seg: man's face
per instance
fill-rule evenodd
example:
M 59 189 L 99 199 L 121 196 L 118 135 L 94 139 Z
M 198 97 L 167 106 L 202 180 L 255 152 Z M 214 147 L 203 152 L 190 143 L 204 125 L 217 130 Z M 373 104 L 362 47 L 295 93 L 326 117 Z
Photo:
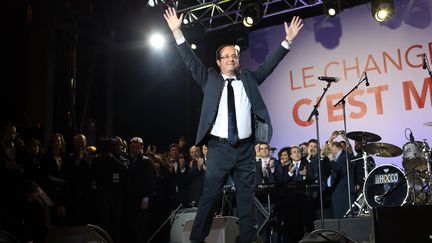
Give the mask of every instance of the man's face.
M 136 142 L 131 142 L 129 146 L 130 153 L 135 156 L 137 156 L 141 154 L 143 150 L 143 144 Z
M 192 146 L 189 151 L 190 155 L 190 158 L 195 159 L 200 158 L 201 156 L 201 152 L 200 147 Z
M 74 138 L 74 145 L 75 151 L 84 151 L 87 146 L 87 141 L 85 136 L 81 134 L 77 134 Z
M 123 142 L 120 138 L 116 138 L 114 143 L 113 146 L 112 150 L 114 154 L 120 154 L 122 151 L 123 146 Z
M 223 48 L 222 48 L 220 52 L 220 57 L 217 61 L 217 63 L 220 69 L 221 73 L 227 75 L 231 75 L 235 73 L 239 68 L 239 58 L 237 50 L 232 46 L 227 46 Z
M 294 161 L 298 161 L 300 160 L 302 155 L 301 154 L 300 148 L 296 147 L 292 148 L 291 151 L 290 158 Z
M 336 146 L 332 145 L 330 151 L 331 149 L 331 152 L 333 156 L 333 157 L 337 157 L 336 156 L 341 149 Z
M 308 146 L 306 144 L 302 144 L 300 145 L 302 157 L 306 157 L 308 153 Z
M 260 144 L 256 144 L 255 147 L 256 158 L 257 157 L 261 157 L 260 150 Z
M 311 156 L 314 157 L 317 155 L 318 148 L 317 143 L 313 142 L 310 142 L 308 145 L 308 149 Z
M 269 157 L 269 146 L 266 144 L 262 144 L 259 146 L 260 152 L 261 157 L 265 158 Z
M 179 156 L 179 151 L 178 147 L 173 146 L 173 147 L 170 148 L 169 154 L 170 158 L 175 159 L 177 159 Z
M 357 153 L 361 153 L 362 151 L 362 142 L 360 141 L 355 141 L 355 147 L 354 145 L 355 150 Z
M 179 145 L 182 149 L 186 144 L 186 140 L 184 139 L 179 139 Z
M 340 143 L 342 147 L 343 150 L 347 149 L 346 148 L 346 142 L 344 141 L 340 141 Z
M 59 136 L 55 136 L 52 141 L 52 146 L 53 150 L 61 150 L 63 146 L 63 144 L 61 138 Z
M 16 127 L 14 126 L 9 126 L 5 128 L 4 137 L 5 139 L 9 141 L 13 141 L 16 137 L 17 133 Z
M 32 155 L 36 155 L 39 154 L 40 150 L 39 146 L 36 144 L 32 144 L 31 147 L 31 151 Z

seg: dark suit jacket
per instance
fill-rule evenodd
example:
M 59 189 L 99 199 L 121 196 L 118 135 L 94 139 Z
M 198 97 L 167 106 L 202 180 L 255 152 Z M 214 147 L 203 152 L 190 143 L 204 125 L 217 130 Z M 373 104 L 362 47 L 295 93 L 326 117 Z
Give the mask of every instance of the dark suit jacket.
M 192 204 L 193 201 L 197 205 L 202 194 L 203 188 L 204 183 L 205 171 L 199 170 L 197 161 L 193 159 L 192 166 L 189 172 L 189 200 Z
M 187 68 L 191 71 L 192 76 L 201 87 L 204 93 L 199 125 L 195 144 L 200 145 L 206 142 L 206 139 L 214 124 L 218 110 L 218 106 L 224 85 L 224 80 L 221 74 L 212 68 L 207 69 L 197 56 L 193 52 L 188 43 L 185 42 L 177 46 L 177 47 Z M 241 69 L 237 78 L 241 80 L 252 107 L 253 127 L 255 135 L 256 142 L 269 142 L 272 135 L 272 128 L 269 114 L 259 91 L 258 87 L 272 72 L 278 64 L 289 51 L 280 45 L 257 70 L 253 71 L 246 69 Z
M 298 168 L 299 173 L 296 175 L 294 172 L 293 176 L 289 176 L 289 173 L 288 176 L 288 182 L 295 183 L 311 183 L 314 181 L 313 178 L 313 172 L 308 161 L 304 158 L 302 158 L 300 162 L 299 169 Z M 301 176 L 300 171 L 304 170 L 306 167 L 306 176 Z
M 270 171 L 268 173 L 268 177 L 267 177 L 263 174 L 262 161 L 260 158 L 259 160 L 255 161 L 255 165 L 256 171 L 255 175 L 256 177 L 256 186 L 258 186 L 261 184 L 275 184 L 276 182 L 275 174 L 276 170 L 276 168 L 275 168 L 272 173 L 270 168 L 269 167 Z M 275 162 L 276 164 L 276 159 Z
M 348 198 L 348 185 L 346 165 L 346 153 L 347 152 L 343 151 L 337 160 L 331 161 L 331 165 L 332 173 L 331 171 L 332 181 L 332 201 L 333 213 L 335 218 L 342 218 L 349 207 Z M 353 203 L 354 186 L 353 167 L 354 166 L 350 165 L 350 179 L 351 199 Z M 350 155 L 349 160 L 352 159 Z
M 141 155 L 135 159 L 131 159 L 131 166 L 129 169 L 129 175 L 128 186 L 127 190 L 132 209 L 135 210 L 140 208 L 141 201 L 145 197 L 152 197 L 156 192 L 156 172 L 152 163 L 148 157 Z

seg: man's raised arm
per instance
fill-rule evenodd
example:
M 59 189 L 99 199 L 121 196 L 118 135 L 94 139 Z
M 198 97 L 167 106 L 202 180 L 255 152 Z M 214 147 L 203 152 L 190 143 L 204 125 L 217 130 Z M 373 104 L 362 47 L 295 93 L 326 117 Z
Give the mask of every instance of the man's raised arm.
M 181 30 L 181 26 L 183 18 L 183 14 L 181 14 L 178 18 L 175 8 L 171 7 L 169 7 L 165 12 L 164 17 L 168 25 L 172 32 L 177 44 L 182 44 L 185 40 L 185 38 Z
M 165 12 L 164 17 L 166 20 L 168 25 L 172 32 L 177 44 L 177 48 L 180 54 L 181 55 L 186 66 L 191 72 L 194 79 L 202 88 L 205 86 L 207 79 L 207 69 L 201 61 L 193 52 L 189 46 L 186 42 L 185 38 L 181 30 L 181 26 L 183 17 L 183 13 L 177 18 L 177 13 L 175 9 L 170 6 Z

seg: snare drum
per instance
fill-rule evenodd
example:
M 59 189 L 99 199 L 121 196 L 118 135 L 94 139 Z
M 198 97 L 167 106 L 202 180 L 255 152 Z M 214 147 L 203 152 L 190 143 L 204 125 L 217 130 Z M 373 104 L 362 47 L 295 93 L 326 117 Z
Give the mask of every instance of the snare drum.
M 404 174 L 398 167 L 389 164 L 385 164 L 377 167 L 370 172 L 365 181 L 364 186 L 364 193 L 366 202 L 369 207 L 391 206 L 400 206 L 404 204 L 408 196 L 409 192 L 409 186 L 406 179 Z
M 427 169 L 427 153 L 429 150 L 429 145 L 425 142 L 417 141 L 413 141 L 415 142 L 410 142 L 405 144 L 403 147 L 403 167 L 404 167 L 406 171 L 416 170 L 417 171 L 426 171 Z

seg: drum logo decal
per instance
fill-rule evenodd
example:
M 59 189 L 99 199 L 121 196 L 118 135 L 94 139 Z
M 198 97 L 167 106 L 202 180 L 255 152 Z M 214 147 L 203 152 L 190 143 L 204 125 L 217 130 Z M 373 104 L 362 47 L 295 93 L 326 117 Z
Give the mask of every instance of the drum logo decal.
M 398 182 L 398 173 L 392 173 L 388 174 L 379 174 L 375 175 L 375 184 L 381 184 L 394 183 Z

